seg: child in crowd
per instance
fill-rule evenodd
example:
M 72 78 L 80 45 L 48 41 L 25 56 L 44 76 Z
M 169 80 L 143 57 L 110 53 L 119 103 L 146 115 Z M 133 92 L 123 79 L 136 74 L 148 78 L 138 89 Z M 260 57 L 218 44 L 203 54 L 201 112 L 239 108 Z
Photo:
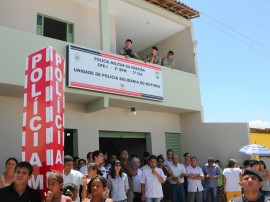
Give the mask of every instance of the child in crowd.
M 72 183 L 68 183 L 64 185 L 63 189 L 63 193 L 65 196 L 69 196 L 72 200 L 73 201 L 75 201 L 77 199 L 78 193 L 78 189 L 76 185 Z
M 62 194 L 63 181 L 63 177 L 61 174 L 57 173 L 52 173 L 48 178 L 48 187 L 49 191 L 45 193 L 44 192 L 45 198 L 45 202 L 72 202 L 72 200 L 70 197 L 63 195 Z

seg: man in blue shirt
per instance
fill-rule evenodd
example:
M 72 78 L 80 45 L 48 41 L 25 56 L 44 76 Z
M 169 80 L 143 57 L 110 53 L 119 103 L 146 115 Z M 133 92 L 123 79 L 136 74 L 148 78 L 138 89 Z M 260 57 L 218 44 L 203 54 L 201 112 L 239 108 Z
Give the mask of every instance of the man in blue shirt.
M 208 201 L 209 193 L 213 194 L 212 195 L 212 200 L 213 202 L 217 202 L 217 188 L 218 184 L 217 181 L 220 176 L 221 178 L 221 174 L 219 166 L 216 164 L 214 164 L 214 159 L 213 157 L 209 157 L 208 159 L 208 163 L 203 166 L 202 169 L 205 177 L 204 186 L 204 201 Z

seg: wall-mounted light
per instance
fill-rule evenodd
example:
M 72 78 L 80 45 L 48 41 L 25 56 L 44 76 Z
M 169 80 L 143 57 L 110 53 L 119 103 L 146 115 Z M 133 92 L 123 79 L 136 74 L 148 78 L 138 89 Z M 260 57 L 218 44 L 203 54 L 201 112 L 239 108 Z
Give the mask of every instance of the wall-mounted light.
M 136 115 L 136 111 L 135 107 L 131 107 L 131 109 L 130 113 L 133 113 L 131 114 Z

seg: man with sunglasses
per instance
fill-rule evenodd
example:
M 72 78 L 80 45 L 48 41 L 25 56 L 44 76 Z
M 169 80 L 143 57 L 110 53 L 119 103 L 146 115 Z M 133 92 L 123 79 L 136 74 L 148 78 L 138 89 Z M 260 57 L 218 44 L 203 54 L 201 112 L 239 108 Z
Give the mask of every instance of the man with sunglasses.
M 204 175 L 204 197 L 204 201 L 208 201 L 209 197 L 209 193 L 211 193 L 213 202 L 217 202 L 217 189 L 218 185 L 217 181 L 221 176 L 221 174 L 219 166 L 216 164 L 214 164 L 214 160 L 215 161 L 213 157 L 209 157 L 208 159 L 208 163 L 205 164 L 202 168 Z

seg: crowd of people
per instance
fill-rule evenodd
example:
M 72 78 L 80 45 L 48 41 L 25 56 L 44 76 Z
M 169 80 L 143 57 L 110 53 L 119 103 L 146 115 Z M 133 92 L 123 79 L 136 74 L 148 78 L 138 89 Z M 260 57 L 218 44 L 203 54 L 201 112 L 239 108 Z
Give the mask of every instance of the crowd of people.
M 125 45 L 123 48 L 119 50 L 119 54 L 124 56 L 127 58 L 131 58 L 140 59 L 144 61 L 145 62 L 156 64 L 172 68 L 173 69 L 175 68 L 174 61 L 174 52 L 171 50 L 169 50 L 166 56 L 162 58 L 158 55 L 158 47 L 154 46 L 151 48 L 151 52 L 148 54 L 147 54 L 145 58 L 140 57 L 138 54 L 131 49 L 132 47 L 132 43 L 133 43 L 131 39 L 126 39 L 125 44 Z
M 265 161 L 249 160 L 243 161 L 244 168 L 239 168 L 235 159 L 229 160 L 226 168 L 222 168 L 219 161 L 210 156 L 202 167 L 197 165 L 197 158 L 189 153 L 185 153 L 183 163 L 179 163 L 179 156 L 169 149 L 165 158 L 161 155 L 156 156 L 152 155 L 148 152 L 144 152 L 144 165 L 141 165 L 140 158 L 135 154 L 129 155 L 128 150 L 121 150 L 120 155 L 112 154 L 109 155 L 98 150 L 87 154 L 87 160 L 67 155 L 64 158 L 64 168 L 63 173 L 52 172 L 47 178 L 48 190 L 42 197 L 39 191 L 28 186 L 28 181 L 31 177 L 33 170 L 32 165 L 28 162 L 19 162 L 14 158 L 9 158 L 6 162 L 5 166 L 6 170 L 0 175 L 0 202 L 15 202 L 19 201 L 32 202 L 62 202 L 66 201 L 85 202 L 139 202 L 143 201 L 148 202 L 209 202 L 231 201 L 234 202 L 240 201 L 249 202 L 264 202 L 270 200 L 270 172 L 266 167 Z

